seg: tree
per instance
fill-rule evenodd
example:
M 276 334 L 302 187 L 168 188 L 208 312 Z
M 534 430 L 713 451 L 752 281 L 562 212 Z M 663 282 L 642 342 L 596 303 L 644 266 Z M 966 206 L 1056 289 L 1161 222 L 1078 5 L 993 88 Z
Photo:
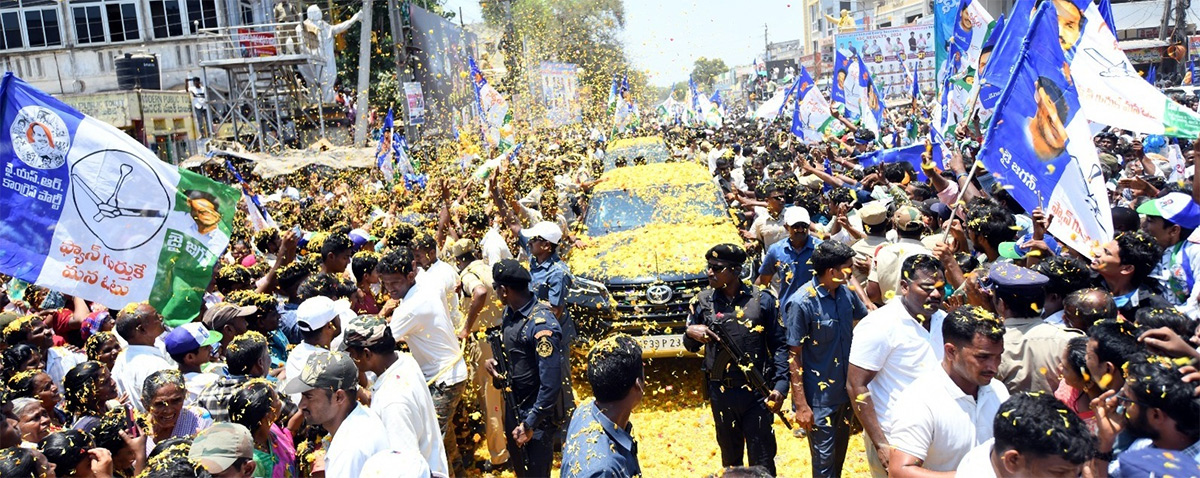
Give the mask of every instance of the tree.
M 712 59 L 708 59 L 704 57 L 700 57 L 695 62 L 691 77 L 701 89 L 710 90 L 716 77 L 729 71 L 723 60 L 718 58 Z

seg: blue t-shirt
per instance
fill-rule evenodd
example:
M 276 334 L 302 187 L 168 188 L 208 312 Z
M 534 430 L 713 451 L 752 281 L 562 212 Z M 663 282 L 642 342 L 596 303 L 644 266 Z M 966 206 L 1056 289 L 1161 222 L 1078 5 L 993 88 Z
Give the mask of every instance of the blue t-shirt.
M 779 281 L 779 303 L 783 304 L 791 297 L 800 286 L 810 281 L 813 276 L 812 266 L 809 261 L 815 249 L 822 241 L 814 237 L 810 234 L 803 248 L 798 250 L 793 247 L 790 239 L 781 240 L 768 248 L 758 274 L 774 274 Z
M 598 409 L 594 400 L 580 407 L 575 411 L 567 432 L 567 439 L 562 448 L 561 478 L 627 478 L 641 475 L 640 466 L 637 455 L 637 446 L 631 435 L 632 424 L 620 429 Z

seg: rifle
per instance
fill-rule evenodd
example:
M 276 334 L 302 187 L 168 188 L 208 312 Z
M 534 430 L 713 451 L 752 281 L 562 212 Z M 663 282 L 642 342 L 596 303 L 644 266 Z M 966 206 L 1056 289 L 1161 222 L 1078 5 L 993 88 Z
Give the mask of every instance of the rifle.
M 493 377 L 493 386 L 501 392 L 505 408 L 506 416 L 511 417 L 517 423 L 521 423 L 521 421 L 511 387 L 510 372 L 506 357 L 503 351 L 501 327 L 497 327 L 487 332 L 487 340 L 492 351 L 496 364 L 494 368 L 499 377 Z M 523 448 L 519 446 L 508 448 L 512 459 L 517 460 L 513 463 L 519 463 L 523 472 L 530 469 L 530 464 Z M 511 431 L 506 430 L 506 439 L 511 439 Z
M 723 324 L 714 322 L 710 328 L 719 338 L 717 342 L 724 352 L 730 355 L 731 359 L 744 374 L 749 384 L 756 393 L 762 396 L 764 400 L 769 398 L 771 389 L 767 385 L 763 376 L 753 364 L 748 362 L 748 358 L 739 347 L 728 335 L 721 326 Z M 783 413 L 782 408 L 774 412 L 789 430 L 794 427 Z

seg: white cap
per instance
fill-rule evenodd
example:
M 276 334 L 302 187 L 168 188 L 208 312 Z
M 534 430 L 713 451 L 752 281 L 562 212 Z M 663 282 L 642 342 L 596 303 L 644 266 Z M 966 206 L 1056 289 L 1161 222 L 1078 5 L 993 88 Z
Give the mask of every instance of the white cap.
M 541 221 L 528 228 L 521 230 L 521 235 L 527 239 L 531 239 L 535 237 L 540 237 L 554 244 L 559 244 L 563 234 L 558 225 L 553 222 L 547 221 Z
M 347 300 L 335 301 L 325 296 L 318 296 L 306 300 L 300 304 L 296 311 L 297 326 L 304 332 L 310 332 L 318 330 L 330 323 L 336 317 L 341 316 L 343 320 L 348 320 L 356 316 Z
M 808 212 L 805 208 L 797 206 L 786 207 L 784 211 L 784 225 L 794 225 L 798 223 L 811 224 L 810 216 Z

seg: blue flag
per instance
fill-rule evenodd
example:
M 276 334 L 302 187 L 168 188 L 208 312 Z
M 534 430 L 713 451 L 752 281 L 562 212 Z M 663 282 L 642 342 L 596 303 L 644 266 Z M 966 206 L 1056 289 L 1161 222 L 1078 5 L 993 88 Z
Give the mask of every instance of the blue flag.
M 800 79 L 798 76 L 795 81 L 785 90 L 784 95 L 783 101 L 780 105 L 776 114 L 777 116 L 782 115 L 784 110 L 787 106 L 788 101 L 796 91 L 800 83 Z M 799 101 L 799 95 L 795 98 Z
M 691 103 L 692 109 L 698 116 L 703 117 L 703 112 L 699 102 L 699 98 L 700 98 L 697 86 L 693 79 L 689 78 L 689 88 L 691 93 L 692 99 Z
M 1111 218 L 1103 176 L 1087 124 L 1081 110 L 1076 87 L 1067 67 L 1067 58 L 1059 42 L 1057 13 L 1052 2 L 1043 2 L 1035 14 L 1019 54 L 1000 58 L 993 56 L 991 68 L 1011 69 L 1013 74 L 998 103 L 978 158 L 997 181 L 1010 187 L 1009 193 L 1026 211 L 1040 207 L 1056 218 L 1049 232 L 1076 250 L 1086 254 L 1112 237 Z M 1014 12 L 1013 20 L 1020 17 L 1020 12 Z
M 880 94 L 876 87 L 871 73 L 863 62 L 861 54 L 858 58 L 858 64 L 859 74 L 858 82 L 863 94 L 860 100 L 862 103 L 860 110 L 861 114 L 864 119 L 864 126 L 878 134 L 883 120 L 884 110 L 884 103 Z
M 847 81 L 849 74 L 850 59 L 845 57 L 841 49 L 837 49 L 835 55 L 834 74 L 833 72 L 834 81 L 831 90 L 830 98 L 832 102 L 844 104 L 846 100 L 845 94 L 846 90 L 845 82 Z
M 901 162 L 906 162 L 912 165 L 916 173 L 918 181 L 927 181 L 928 177 L 924 173 L 921 167 L 922 163 L 922 155 L 925 151 L 924 141 L 903 147 L 874 151 L 858 156 L 856 159 L 861 166 L 865 168 L 881 164 Z M 944 154 L 942 143 L 938 141 L 933 141 L 931 155 L 931 160 L 940 168 L 944 168 Z
M 1191 76 L 1191 85 L 1195 85 L 1200 84 L 1200 78 L 1197 78 L 1195 67 L 1195 63 L 1194 58 L 1190 58 L 1188 64 L 1189 72 Z
M 1156 83 L 1156 65 L 1151 65 L 1145 77 L 1146 81 L 1153 85 Z
M 394 133 L 394 129 L 393 110 L 390 106 L 381 128 L 381 136 L 375 153 L 377 166 L 384 174 L 385 178 L 389 181 L 393 178 L 395 170 L 395 163 L 393 155 Z
M 723 108 L 723 102 L 720 95 L 720 90 L 715 90 L 709 99 L 710 102 L 714 104 L 719 108 Z

